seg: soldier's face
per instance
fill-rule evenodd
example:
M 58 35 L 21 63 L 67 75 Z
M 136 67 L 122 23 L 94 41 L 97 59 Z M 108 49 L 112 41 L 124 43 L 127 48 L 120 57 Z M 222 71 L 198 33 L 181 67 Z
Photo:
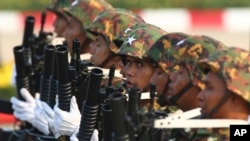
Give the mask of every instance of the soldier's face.
M 95 40 L 92 41 L 89 46 L 90 46 L 90 51 L 91 57 L 90 59 L 92 63 L 94 63 L 95 66 L 98 66 L 102 65 L 103 61 L 111 54 L 110 48 L 109 50 L 108 46 L 106 42 L 102 36 L 98 35 Z
M 126 64 L 124 69 L 126 70 L 126 75 L 125 73 L 127 85 L 128 89 L 129 88 L 135 87 L 140 89 L 142 90 L 148 87 L 150 82 L 150 80 L 154 72 L 154 68 L 151 63 L 148 62 L 140 59 L 138 59 L 134 57 L 127 56 L 126 59 Z
M 63 37 L 63 33 L 66 29 L 68 25 L 68 20 L 64 17 L 59 15 L 57 16 L 56 17 L 53 23 L 54 30 L 55 34 L 56 32 L 58 37 Z
M 219 76 L 212 72 L 209 72 L 206 76 L 204 81 L 205 85 L 205 89 L 204 89 L 199 93 L 197 97 L 198 98 L 199 108 L 200 106 L 202 110 L 200 111 L 204 114 L 207 114 L 211 112 L 211 111 L 219 101 L 225 94 L 226 90 L 226 85 L 225 83 Z M 225 106 L 228 104 L 226 102 L 213 116 L 212 118 L 224 118 L 225 112 L 224 112 L 226 108 L 228 109 L 229 108 Z
M 180 66 L 178 70 L 175 71 L 170 73 L 170 77 L 171 81 L 169 85 L 169 89 L 168 92 L 169 96 L 173 96 L 178 94 L 187 84 L 191 82 L 188 71 L 185 67 L 181 66 Z M 176 101 L 177 106 L 184 111 L 190 110 L 197 107 L 198 105 L 196 97 L 197 97 L 199 90 L 197 87 L 192 87 L 185 91 L 183 95 Z
M 68 44 L 69 51 L 72 52 L 72 42 L 74 38 L 78 38 L 81 44 L 82 45 L 86 39 L 86 35 L 82 25 L 80 21 L 73 17 L 70 18 L 68 29 L 67 27 L 63 34 L 63 35 L 66 39 Z M 86 47 L 87 48 L 89 48 L 89 46 Z M 81 48 L 85 48 L 85 47 L 81 47 Z
M 167 92 L 168 87 L 167 83 L 169 82 L 169 75 L 164 72 L 160 67 L 157 67 L 152 76 L 150 82 L 151 84 L 155 84 L 156 85 L 156 89 L 158 96 L 161 95 L 166 95 L 164 96 L 168 97 Z

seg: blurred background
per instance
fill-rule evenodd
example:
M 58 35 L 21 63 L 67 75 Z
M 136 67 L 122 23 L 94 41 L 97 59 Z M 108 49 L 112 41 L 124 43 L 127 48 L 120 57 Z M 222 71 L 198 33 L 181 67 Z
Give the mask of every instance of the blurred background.
M 237 46 L 249 50 L 250 18 L 250 0 L 180 0 L 135 0 L 131 1 L 125 0 L 106 0 L 115 7 L 130 9 L 139 14 L 146 22 L 157 25 L 169 32 L 184 32 L 190 34 L 201 34 L 210 36 L 220 41 L 229 46 Z M 34 16 L 36 21 L 35 28 L 36 35 L 40 28 L 40 21 L 41 11 L 45 10 L 50 3 L 50 0 L 1 0 L 0 3 L 0 98 L 7 99 L 16 94 L 15 90 L 11 85 L 12 68 L 14 63 L 14 59 L 12 50 L 14 46 L 20 45 L 22 41 L 24 29 L 24 21 L 26 16 L 30 15 Z M 52 13 L 47 13 L 45 28 L 45 31 L 53 31 L 52 25 L 54 16 Z M 0 125 L 1 123 L 1 117 L 0 119 Z

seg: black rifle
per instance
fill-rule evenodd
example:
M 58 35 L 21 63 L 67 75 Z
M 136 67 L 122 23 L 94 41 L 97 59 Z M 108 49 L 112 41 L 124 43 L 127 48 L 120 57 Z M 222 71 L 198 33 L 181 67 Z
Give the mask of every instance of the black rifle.
M 87 89 L 88 78 L 87 77 L 89 74 L 87 67 L 87 65 L 85 66 L 83 66 L 80 56 L 80 42 L 76 37 L 73 41 L 73 47 L 72 51 L 70 64 L 71 70 L 75 70 L 75 74 L 76 75 L 72 76 L 73 81 L 72 84 L 73 90 L 73 95 L 77 96 L 76 97 L 77 102 L 79 110 L 81 111 L 83 101 L 86 99 Z
M 140 135 L 140 131 L 138 127 L 140 122 L 140 118 L 138 112 L 139 114 L 142 109 L 141 108 L 140 102 L 141 94 L 141 90 L 134 87 L 130 89 L 128 89 L 128 98 L 129 96 L 128 105 L 126 119 L 127 126 L 129 135 L 130 141 L 136 141 L 138 136 L 139 133 Z
M 83 103 L 82 111 L 82 115 L 81 119 L 79 132 L 78 137 L 79 141 L 89 141 L 93 132 L 97 125 L 97 120 L 99 108 L 99 96 L 100 86 L 103 74 L 102 70 L 97 68 L 93 68 L 90 73 L 88 85 L 87 94 L 86 100 Z
M 121 93 L 112 93 L 110 96 L 110 100 L 112 112 L 113 127 L 114 129 L 112 136 L 112 141 L 129 141 L 129 135 L 126 126 L 125 116 L 126 114 L 126 95 L 125 95 Z
M 44 26 L 46 18 L 46 11 L 43 11 L 41 14 L 41 26 L 38 37 L 34 38 L 34 45 L 32 47 L 32 68 L 34 72 L 33 80 L 35 92 L 39 92 L 40 90 L 40 77 L 42 74 L 44 67 L 43 69 L 44 57 L 44 53 L 45 46 L 49 44 L 50 40 L 47 38 L 53 34 L 50 32 L 45 32 L 44 30 Z
M 58 81 L 57 85 L 58 91 L 58 107 L 62 110 L 70 112 L 70 102 L 72 95 L 72 86 L 71 82 L 69 69 L 68 54 L 68 49 L 67 47 L 63 45 L 58 45 L 60 46 L 56 48 L 56 59 L 58 71 Z M 61 136 L 57 139 L 60 140 L 69 140 L 69 138 L 65 136 Z
M 153 107 L 155 94 L 156 92 L 156 86 L 152 84 L 150 86 L 150 105 L 147 112 L 142 109 L 138 109 L 139 106 L 134 105 L 132 109 L 133 110 L 128 110 L 128 114 L 127 119 L 126 117 L 129 126 L 130 136 L 131 141 L 156 141 L 160 140 L 161 136 L 161 130 L 157 129 L 154 129 L 152 126 L 152 121 L 154 121 L 154 119 L 162 117 L 166 117 L 168 115 L 163 111 L 159 111 L 154 109 Z M 129 95 L 129 100 L 131 98 L 135 100 L 130 102 L 129 105 L 133 105 L 133 103 L 135 103 L 139 101 L 139 91 L 136 92 L 136 91 L 132 89 L 129 91 L 133 93 L 136 95 Z M 135 112 L 129 112 L 131 111 L 137 111 Z M 134 109 L 137 107 L 137 110 Z M 133 90 L 134 92 L 130 91 Z M 130 109 L 132 108 L 127 108 Z

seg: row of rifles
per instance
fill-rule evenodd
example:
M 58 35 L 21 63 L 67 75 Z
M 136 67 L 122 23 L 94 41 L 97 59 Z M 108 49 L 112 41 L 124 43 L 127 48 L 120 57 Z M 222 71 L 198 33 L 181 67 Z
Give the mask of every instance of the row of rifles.
M 114 78 L 115 66 L 111 65 L 109 72 L 109 83 L 105 87 L 105 91 L 101 91 L 101 82 L 103 78 L 103 73 L 102 69 L 95 67 L 89 71 L 88 67 L 93 65 L 89 61 L 80 59 L 80 42 L 76 37 L 72 42 L 73 46 L 72 53 L 69 60 L 68 54 L 69 54 L 66 42 L 56 45 L 52 45 L 49 38 L 52 34 L 43 30 L 47 13 L 43 12 L 41 18 L 41 28 L 38 37 L 33 34 L 35 19 L 33 16 L 27 16 L 25 20 L 25 25 L 22 45 L 15 46 L 13 50 L 15 61 L 16 76 L 15 77 L 17 95 L 19 99 L 24 100 L 20 93 L 20 88 L 26 88 L 34 96 L 38 91 L 40 94 L 40 100 L 47 103 L 53 109 L 56 102 L 56 96 L 58 96 L 58 105 L 61 110 L 70 111 L 70 100 L 73 95 L 76 97 L 77 103 L 82 116 L 78 136 L 79 141 L 90 141 L 92 133 L 96 128 L 99 132 L 99 140 L 106 141 L 157 141 L 161 135 L 161 130 L 152 129 L 152 121 L 156 118 L 167 116 L 163 112 L 155 111 L 152 107 L 155 94 L 155 86 L 151 84 L 150 98 L 150 108 L 146 111 L 142 109 L 140 103 L 141 91 L 135 88 L 127 89 L 128 97 L 124 94 L 124 89 L 112 86 L 112 79 Z M 56 138 L 52 135 L 44 135 L 27 122 L 21 122 L 19 130 L 2 132 L 2 139 L 10 141 L 67 141 L 70 137 L 64 136 Z

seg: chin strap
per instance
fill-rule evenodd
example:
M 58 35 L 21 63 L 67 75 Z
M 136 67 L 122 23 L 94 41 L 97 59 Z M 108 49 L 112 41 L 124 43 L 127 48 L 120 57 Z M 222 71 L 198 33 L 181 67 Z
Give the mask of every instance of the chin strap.
M 227 90 L 224 95 L 220 100 L 212 109 L 209 113 L 205 114 L 202 114 L 200 118 L 203 119 L 208 119 L 212 117 L 223 105 L 231 95 L 231 93 Z
M 179 99 L 184 95 L 186 91 L 190 89 L 193 85 L 191 81 L 183 88 L 175 95 L 169 97 L 168 100 L 168 104 L 172 105 L 176 105 L 177 100 Z

